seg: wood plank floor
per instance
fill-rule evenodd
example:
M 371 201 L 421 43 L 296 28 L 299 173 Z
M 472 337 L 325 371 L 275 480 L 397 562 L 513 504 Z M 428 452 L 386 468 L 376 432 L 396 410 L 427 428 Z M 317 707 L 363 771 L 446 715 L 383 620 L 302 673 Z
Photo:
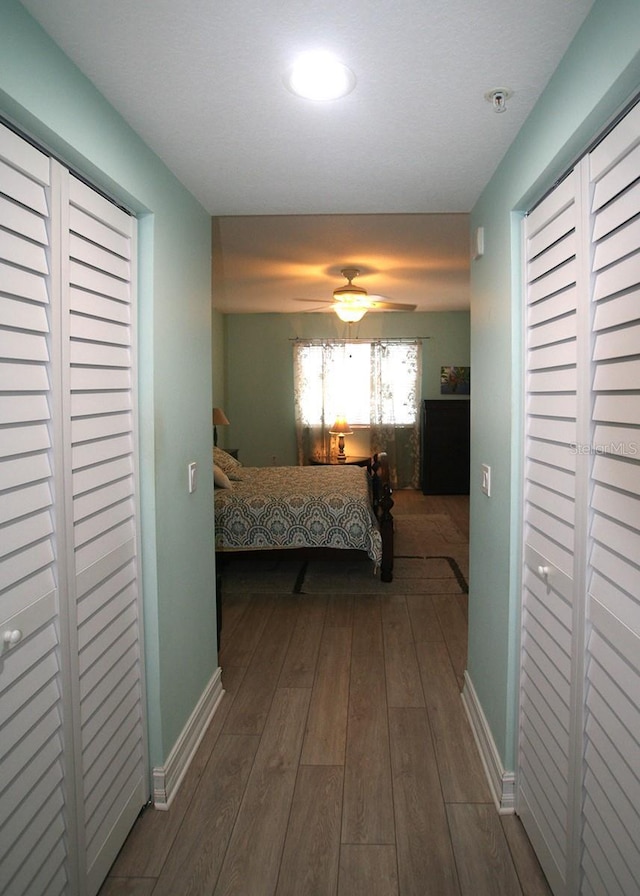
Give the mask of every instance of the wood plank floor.
M 146 810 L 139 818 L 101 890 L 101 896 L 379 896 L 550 896 L 550 891 L 517 817 L 497 815 L 459 694 L 466 660 L 467 595 L 231 595 L 223 604 L 223 633 L 220 657 L 225 695 L 169 812 Z M 459 532 L 468 535 L 468 498 L 431 496 L 405 491 L 395 493 L 395 512 L 447 514 Z

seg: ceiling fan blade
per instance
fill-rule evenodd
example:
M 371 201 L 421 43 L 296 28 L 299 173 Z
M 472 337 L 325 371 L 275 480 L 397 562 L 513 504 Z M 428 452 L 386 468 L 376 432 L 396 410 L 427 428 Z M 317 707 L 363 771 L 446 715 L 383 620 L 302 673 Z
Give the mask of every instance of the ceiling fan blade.
M 319 307 L 324 307 L 328 308 L 332 307 L 334 303 L 330 301 L 326 302 L 319 299 L 310 299 L 298 297 L 294 297 L 293 301 L 308 303 L 314 304 Z
M 369 305 L 369 310 L 405 311 L 415 311 L 418 306 L 414 304 L 396 303 L 384 301 L 372 300 L 370 295 L 366 303 Z

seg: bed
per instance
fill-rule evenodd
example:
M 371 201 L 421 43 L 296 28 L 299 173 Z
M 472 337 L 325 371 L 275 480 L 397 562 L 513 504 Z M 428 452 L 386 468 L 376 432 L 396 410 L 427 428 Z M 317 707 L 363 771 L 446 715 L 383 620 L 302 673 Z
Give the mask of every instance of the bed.
M 391 582 L 393 575 L 393 536 L 392 501 L 387 457 L 385 453 L 374 455 L 366 468 L 346 464 L 342 465 L 279 467 L 245 467 L 221 449 L 214 448 L 215 514 L 215 549 L 218 554 L 241 551 L 331 548 L 364 551 L 371 559 L 383 582 Z

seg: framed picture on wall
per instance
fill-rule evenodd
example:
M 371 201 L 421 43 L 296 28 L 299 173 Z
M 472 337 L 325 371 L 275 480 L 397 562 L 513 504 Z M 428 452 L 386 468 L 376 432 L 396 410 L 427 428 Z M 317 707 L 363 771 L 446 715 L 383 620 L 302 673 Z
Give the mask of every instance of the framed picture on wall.
M 466 395 L 470 394 L 470 367 L 454 366 L 441 366 L 440 388 L 441 394 L 455 394 Z

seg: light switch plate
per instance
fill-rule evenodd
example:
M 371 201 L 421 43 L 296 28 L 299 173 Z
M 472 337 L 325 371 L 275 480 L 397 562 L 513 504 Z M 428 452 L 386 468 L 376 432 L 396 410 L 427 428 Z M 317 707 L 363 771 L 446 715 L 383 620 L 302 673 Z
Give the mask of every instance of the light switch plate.
M 491 466 L 482 463 L 481 468 L 482 479 L 481 482 L 481 491 L 489 497 L 491 493 Z
M 471 254 L 474 261 L 480 258 L 484 255 L 484 227 L 480 226 L 474 230 L 472 241 L 472 250 Z

